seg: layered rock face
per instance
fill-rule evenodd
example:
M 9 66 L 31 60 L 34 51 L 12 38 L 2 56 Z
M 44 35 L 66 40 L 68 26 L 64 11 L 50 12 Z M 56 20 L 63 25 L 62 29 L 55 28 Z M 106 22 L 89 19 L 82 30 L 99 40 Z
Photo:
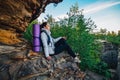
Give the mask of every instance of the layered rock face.
M 109 68 L 114 69 L 116 69 L 118 64 L 118 57 L 119 49 L 118 51 L 119 48 L 117 44 L 115 44 L 108 42 L 104 42 L 103 45 L 103 47 L 101 59 L 108 64 Z
M 48 61 L 44 56 L 43 53 L 36 53 L 31 51 L 26 45 L 12 46 L 0 45 L 0 80 L 84 80 L 92 80 L 94 79 L 87 78 L 85 79 L 86 74 L 79 69 L 79 67 L 73 60 L 66 52 L 64 52 L 58 55 L 52 56 L 52 60 Z
M 41 13 L 45 11 L 45 7 L 49 4 L 52 3 L 56 3 L 56 4 L 62 1 L 63 0 L 0 0 L 0 80 L 80 80 L 84 78 L 85 77 L 85 73 L 80 70 L 78 65 L 74 62 L 73 61 L 71 57 L 65 53 L 61 53 L 60 55 L 54 56 L 53 56 L 51 61 L 46 60 L 43 54 L 42 53 L 38 53 L 32 52 L 30 44 L 28 47 L 27 42 L 27 41 L 22 42 L 18 37 L 19 37 L 21 33 L 23 33 L 30 22 L 38 17 Z M 4 45 L 4 44 L 8 44 L 9 45 Z M 21 44 L 17 44 L 20 43 L 21 41 Z
M 8 30 L 9 31 L 13 31 L 11 32 L 14 36 L 14 34 L 19 34 L 20 36 L 20 33 L 24 32 L 29 23 L 35 19 L 40 16 L 41 13 L 45 11 L 45 7 L 49 4 L 52 3 L 56 3 L 56 4 L 60 2 L 62 2 L 62 0 L 0 0 L 0 34 L 6 34 Z M 5 40 L 1 40 L 2 37 L 3 38 L 5 38 L 12 39 L 4 36 L 1 37 L 2 36 L 0 36 L 1 38 L 0 38 L 0 42 L 7 44 L 14 44 L 14 42 L 15 41 L 10 41 L 6 42 Z M 4 29 L 5 30 L 7 30 L 3 32 L 5 33 L 2 33 Z M 18 42 L 16 41 L 20 42 L 17 39 L 15 42 Z M 17 35 L 16 37 L 18 37 Z M 12 35 L 11 36 L 12 38 Z
M 12 46 L 4 45 L 0 44 L 0 80 L 108 80 L 103 76 L 88 70 L 84 71 L 80 70 L 79 66 L 80 64 L 74 62 L 72 57 L 71 57 L 66 53 L 68 52 L 64 52 L 54 56 L 52 56 L 52 60 L 48 61 L 48 59 L 47 61 L 43 53 L 36 53 L 31 50 L 31 46 L 25 42 L 22 42 L 24 43 L 18 45 Z M 119 72 L 120 67 L 118 65 L 118 70 L 112 70 L 113 74 L 112 73 L 113 78 L 109 80 L 118 80 L 118 76 L 120 72 Z
M 104 41 L 106 42 L 101 43 L 103 44 L 102 53 L 101 51 L 102 54 L 101 59 L 106 63 L 107 63 L 109 69 L 112 74 L 112 76 L 111 80 L 120 80 L 120 76 L 119 78 L 120 74 L 120 49 L 118 44 L 116 44 L 108 42 Z

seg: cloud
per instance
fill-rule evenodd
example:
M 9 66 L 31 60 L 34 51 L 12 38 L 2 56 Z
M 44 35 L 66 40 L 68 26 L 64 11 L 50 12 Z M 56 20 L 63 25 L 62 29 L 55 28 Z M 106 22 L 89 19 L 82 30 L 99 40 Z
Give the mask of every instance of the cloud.
M 68 15 L 67 14 L 63 14 L 55 17 L 53 18 L 57 21 L 60 21 L 60 19 L 68 18 Z
M 106 11 L 104 15 L 100 15 L 100 14 L 102 10 L 106 10 L 107 12 L 107 8 L 114 7 L 112 6 L 119 5 L 120 3 L 120 1 L 113 1 L 115 2 L 111 1 L 106 1 L 108 2 L 103 2 L 105 3 L 101 2 L 95 3 L 84 8 L 84 12 L 83 10 L 84 15 L 88 16 L 86 17 L 90 16 L 88 17 L 92 16 L 92 18 L 95 22 L 95 23 L 97 26 L 98 31 L 100 28 L 105 28 L 109 31 L 113 31 L 118 32 L 116 31 L 120 30 L 120 25 L 119 20 L 120 22 L 120 17 L 118 17 L 118 13 L 114 12 L 110 13 L 112 14 L 107 14 Z
M 88 6 L 83 8 L 84 9 L 83 14 L 86 15 L 95 13 L 110 7 L 120 4 L 120 1 L 115 0 L 117 1 L 113 2 L 113 1 L 102 2 L 99 2 L 89 5 Z M 63 19 L 65 17 L 69 17 L 65 14 L 61 14 L 61 15 L 54 17 L 56 21 L 59 21 L 59 18 Z
M 105 9 L 116 5 L 120 4 L 120 1 L 114 2 L 110 2 L 112 1 L 108 2 L 101 3 L 97 4 L 99 3 L 88 6 L 85 8 L 84 9 L 83 13 L 86 14 L 92 14 Z
M 111 10 L 112 13 L 111 14 L 107 14 L 106 11 L 104 15 L 102 15 L 99 13 L 103 10 L 106 10 L 107 12 L 107 8 L 110 8 L 116 5 L 119 5 L 120 4 L 120 0 L 113 0 L 115 1 L 111 0 L 106 0 L 102 1 L 104 0 L 100 0 L 96 2 L 88 5 L 88 6 L 83 7 L 82 9 L 84 9 L 83 14 L 84 14 L 86 18 L 91 17 L 97 26 L 98 26 L 97 29 L 104 28 L 105 28 L 109 31 L 113 31 L 118 32 L 116 31 L 120 30 L 120 22 L 119 24 L 120 18 L 118 13 L 120 12 L 116 13 L 118 12 L 114 12 Z M 59 19 L 63 19 L 65 16 L 66 18 L 69 17 L 65 14 L 62 14 L 54 17 L 56 21 L 59 21 Z
M 106 31 L 113 31 L 118 32 L 119 29 L 120 31 L 120 26 L 119 28 L 120 25 L 119 20 L 120 20 L 117 16 L 112 14 L 109 14 L 101 17 L 100 16 L 98 17 L 94 17 L 95 24 L 97 25 L 97 29 L 100 30 L 101 28 L 104 29 L 104 28 L 108 30 Z

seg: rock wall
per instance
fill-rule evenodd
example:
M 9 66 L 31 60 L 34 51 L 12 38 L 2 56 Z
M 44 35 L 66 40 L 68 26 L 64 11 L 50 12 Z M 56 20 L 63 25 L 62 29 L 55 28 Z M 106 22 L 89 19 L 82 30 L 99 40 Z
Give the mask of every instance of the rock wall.
M 118 45 L 113 43 L 107 42 L 103 42 L 103 46 L 101 59 L 108 64 L 109 68 L 112 69 L 116 69 L 118 64 L 118 60 L 119 46 Z
M 120 52 L 119 45 L 117 44 L 112 43 L 108 42 L 104 41 L 106 42 L 103 42 L 102 54 L 101 59 L 108 64 L 109 71 L 112 73 L 111 80 L 120 80 L 120 76 L 119 78 L 120 74 Z
M 120 47 L 119 49 L 118 60 L 117 72 L 119 79 L 120 80 Z
M 52 3 L 56 3 L 56 4 L 60 2 L 62 2 L 62 0 L 0 0 L 0 30 L 0 34 L 4 34 L 4 35 L 8 32 L 6 31 L 11 31 L 11 34 L 14 34 L 12 35 L 10 36 L 12 36 L 15 34 L 17 34 L 16 38 L 18 38 L 22 32 L 24 32 L 29 23 L 35 19 L 40 16 L 41 13 L 45 11 L 45 7 L 49 4 Z M 10 41 L 11 38 L 9 38 L 5 36 L 0 36 L 0 42 L 7 44 L 14 44 L 17 42 L 14 43 L 14 41 Z M 3 39 L 7 38 L 8 39 L 8 43 L 6 43 L 6 41 L 5 40 L 1 40 L 1 38 L 5 38 Z M 5 30 L 7 30 L 2 33 L 1 32 L 2 31 Z
M 66 53 L 68 52 L 64 52 L 58 55 L 52 56 L 52 60 L 50 61 L 46 60 L 46 59 L 43 53 L 36 53 L 31 50 L 31 46 L 26 42 L 22 42 L 22 44 L 20 44 L 12 46 L 4 45 L 0 44 L 0 80 L 108 80 L 105 77 L 94 72 L 87 70 L 83 72 L 84 71 L 81 71 L 79 66 L 80 64 L 75 63 L 71 57 Z M 110 80 L 114 80 L 116 79 L 112 79 Z
M 65 52 L 62 53 L 58 55 L 54 56 L 52 56 L 52 60 L 50 61 L 46 60 L 43 54 L 44 53 L 38 53 L 32 52 L 28 46 L 24 45 L 14 46 L 0 45 L 0 80 L 82 80 L 84 79 L 86 74 L 80 70 L 78 64 L 74 62 L 72 58 Z M 84 80 L 90 80 L 92 79 L 88 78 Z

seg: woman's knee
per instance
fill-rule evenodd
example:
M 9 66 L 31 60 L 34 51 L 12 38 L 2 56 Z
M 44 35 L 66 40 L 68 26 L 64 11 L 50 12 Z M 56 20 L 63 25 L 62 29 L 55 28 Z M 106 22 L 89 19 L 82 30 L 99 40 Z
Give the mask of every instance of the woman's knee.
M 63 38 L 61 38 L 60 41 L 64 42 L 67 41 Z

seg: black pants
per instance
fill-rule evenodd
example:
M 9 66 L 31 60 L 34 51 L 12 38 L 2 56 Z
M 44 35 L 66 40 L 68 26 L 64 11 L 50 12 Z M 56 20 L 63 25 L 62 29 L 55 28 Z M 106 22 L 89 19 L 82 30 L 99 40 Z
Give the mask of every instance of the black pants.
M 61 39 L 56 43 L 55 44 L 55 55 L 56 55 L 62 52 L 63 51 L 67 51 L 69 55 L 73 57 L 74 59 L 76 56 L 69 45 L 67 44 L 65 39 L 61 38 L 63 39 Z

